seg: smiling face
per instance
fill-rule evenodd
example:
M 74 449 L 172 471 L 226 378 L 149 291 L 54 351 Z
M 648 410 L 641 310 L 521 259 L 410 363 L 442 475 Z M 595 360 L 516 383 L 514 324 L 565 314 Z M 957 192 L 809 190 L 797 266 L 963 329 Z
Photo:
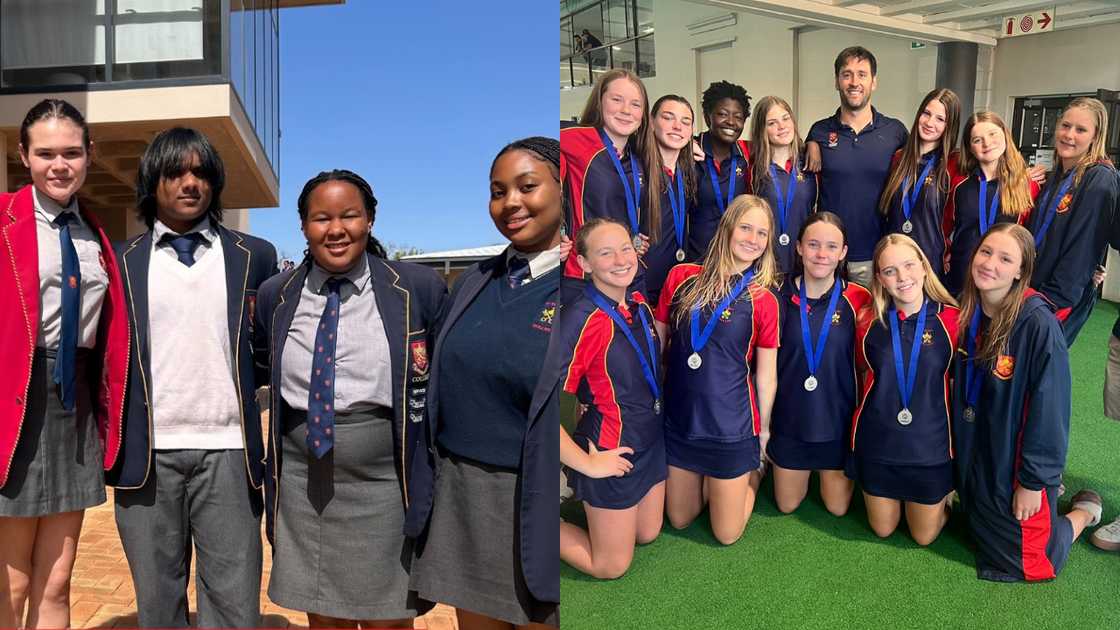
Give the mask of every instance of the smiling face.
M 613 140 L 624 140 L 640 128 L 645 103 L 640 88 L 626 77 L 621 77 L 612 81 L 605 86 L 600 104 L 604 128 Z
M 345 181 L 329 180 L 317 186 L 308 196 L 306 217 L 301 224 L 311 255 L 317 264 L 329 273 L 339 274 L 347 272 L 357 264 L 364 252 L 369 238 L 372 222 L 358 187 Z
M 883 249 L 877 261 L 877 276 L 879 281 L 893 299 L 897 307 L 919 304 L 923 298 L 923 291 L 926 273 L 918 252 L 908 245 L 902 244 L 890 244 Z
M 997 124 L 990 122 L 978 122 L 971 127 L 969 141 L 969 150 L 979 163 L 988 165 L 996 163 L 1004 155 L 1006 148 L 1006 137 L 1004 132 Z
M 836 225 L 822 221 L 817 221 L 807 227 L 796 245 L 797 251 L 803 262 L 805 274 L 817 280 L 823 280 L 831 278 L 840 262 L 847 255 L 847 247 L 844 243 L 844 238 L 842 233 Z
M 661 147 L 673 150 L 679 150 L 685 147 L 691 139 L 693 124 L 693 117 L 691 109 L 685 104 L 675 100 L 663 100 L 653 115 L 653 129 L 656 140 Z
M 83 143 L 83 130 L 70 119 L 57 117 L 40 120 L 28 128 L 28 146 L 20 145 L 19 152 L 24 166 L 28 168 L 35 188 L 61 205 L 65 207 L 83 184 L 87 173 L 90 156 Z
M 1087 153 L 1097 134 L 1097 126 L 1095 117 L 1091 111 L 1082 107 L 1072 107 L 1064 113 L 1058 123 L 1055 135 L 1055 145 L 1057 156 L 1067 163 L 1075 162 Z
M 495 161 L 491 176 L 489 211 L 496 228 L 509 240 L 515 249 L 527 253 L 546 250 L 559 243 L 562 211 L 560 186 L 547 163 L 525 150 L 511 150 L 503 154 Z
M 836 77 L 835 83 L 841 98 L 842 105 L 847 109 L 853 111 L 861 110 L 869 104 L 872 92 L 877 88 L 877 78 L 872 74 L 870 61 L 866 59 L 860 59 L 856 57 L 850 57 Z
M 936 142 L 940 141 L 947 125 L 947 114 L 945 106 L 938 99 L 933 99 L 926 104 L 919 116 L 918 123 L 918 134 L 922 142 Z
M 182 233 L 187 231 L 206 215 L 212 200 L 212 187 L 209 180 L 205 178 L 198 155 L 192 154 L 189 159 L 183 166 L 181 172 L 161 177 L 156 190 L 157 218 L 164 224 L 177 232 Z
M 768 141 L 772 147 L 786 147 L 794 142 L 796 130 L 793 119 L 789 111 L 779 104 L 775 104 L 770 107 L 765 116 L 766 133 Z
M 729 242 L 731 253 L 737 265 L 743 268 L 749 267 L 765 253 L 768 246 L 771 229 L 769 217 L 767 213 L 762 207 L 754 206 L 744 212 L 740 219 L 731 232 Z
M 1018 242 L 1007 232 L 992 232 L 985 237 L 977 249 L 972 262 L 971 271 L 973 281 L 978 290 L 984 293 L 995 294 L 995 300 L 1001 299 L 1010 289 L 1014 282 L 1022 277 L 1023 256 Z
M 605 293 L 616 293 L 621 290 L 623 295 L 637 274 L 638 256 L 627 230 L 621 225 L 609 223 L 594 227 L 591 233 L 584 235 L 586 243 L 586 254 L 578 254 L 578 261 L 583 271 L 591 274 L 593 283 Z
M 746 114 L 741 104 L 733 98 L 724 98 L 716 102 L 711 112 L 705 113 L 705 119 L 712 136 L 725 144 L 731 145 L 740 138 L 745 124 Z

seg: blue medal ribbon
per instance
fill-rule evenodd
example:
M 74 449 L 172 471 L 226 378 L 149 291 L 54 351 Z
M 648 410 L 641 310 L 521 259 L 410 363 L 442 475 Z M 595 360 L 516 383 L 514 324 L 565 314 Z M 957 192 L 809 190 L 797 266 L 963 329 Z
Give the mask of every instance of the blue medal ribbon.
M 731 303 L 735 301 L 752 280 L 755 272 L 753 268 L 746 271 L 738 282 L 719 304 L 717 308 L 713 311 L 702 332 L 699 325 L 700 311 L 700 306 L 694 306 L 690 311 L 691 339 L 691 344 L 694 353 L 698 354 L 707 343 L 715 329 L 715 325 L 721 314 Z
M 1077 169 L 1071 169 L 1062 182 L 1056 195 L 1051 196 L 1047 194 L 1047 201 L 1048 205 L 1040 204 L 1039 205 L 1047 208 L 1044 217 L 1043 222 L 1035 236 L 1035 243 L 1036 247 L 1040 246 L 1056 214 L 1057 207 L 1072 183 L 1072 178 Z
M 900 388 L 900 393 L 903 409 L 909 409 L 909 403 L 916 383 L 917 369 L 926 318 L 928 301 L 924 299 L 919 313 L 910 355 L 910 362 L 907 370 L 904 370 L 898 320 L 901 311 L 889 313 L 888 318 L 890 323 L 895 369 Z
M 927 177 L 932 169 L 938 162 L 938 156 L 934 155 L 928 160 L 912 190 L 908 193 L 906 189 L 909 185 L 909 177 L 905 178 L 902 188 L 902 207 L 905 220 L 909 222 L 914 204 L 916 204 Z
M 668 194 L 673 216 L 676 242 L 678 249 L 684 249 L 684 234 L 686 219 L 685 190 L 681 170 L 678 166 L 675 170 L 676 191 L 674 190 L 673 183 L 666 174 L 665 177 Z
M 841 293 L 841 283 L 840 279 L 835 279 L 828 306 L 823 319 L 815 348 L 812 344 L 810 326 L 808 315 L 808 301 L 804 276 L 802 276 L 800 286 L 800 303 L 799 307 L 801 323 L 803 348 L 810 376 L 814 376 L 821 362 L 831 327 L 831 321 L 837 307 L 839 297 Z
M 710 178 L 715 198 L 721 213 L 722 214 L 731 203 L 735 196 L 735 192 L 737 161 L 734 146 L 731 147 L 731 159 L 729 179 L 729 187 L 726 198 L 726 203 L 721 197 L 722 191 L 720 185 L 714 161 L 710 151 L 706 150 L 707 155 L 706 157 L 705 166 Z
M 633 188 L 625 175 L 620 159 L 614 146 L 605 130 L 600 128 L 599 132 L 605 151 L 610 157 L 624 189 L 628 215 L 632 235 L 636 237 L 640 232 L 638 209 L 640 205 L 641 187 L 641 171 L 640 164 L 634 160 L 632 151 L 628 157 L 632 173 Z
M 985 203 L 987 195 L 987 181 L 982 171 L 978 169 L 977 174 L 980 183 L 979 202 L 978 209 L 979 213 L 980 231 L 982 237 L 994 225 L 1000 202 L 1000 193 L 998 189 L 994 194 L 986 212 L 985 209 Z
M 971 319 L 966 340 L 966 350 L 968 354 L 965 361 L 965 394 L 967 407 L 975 410 L 978 402 L 982 379 L 982 371 L 975 368 L 977 346 L 976 341 L 978 333 L 981 311 L 981 307 L 977 305 Z
M 635 305 L 641 320 L 649 350 L 649 357 L 642 351 L 629 326 L 615 305 L 611 304 L 600 291 L 589 283 L 586 292 L 588 296 L 600 310 L 607 314 L 624 335 L 636 353 L 645 378 L 655 401 L 655 411 L 660 405 L 660 387 L 653 366 L 653 362 L 657 356 L 657 349 L 650 328 L 650 324 L 640 304 Z
M 798 165 L 795 161 L 793 165 L 793 169 L 789 174 L 789 179 L 787 186 L 786 194 L 784 198 L 778 184 L 777 173 L 778 171 L 775 164 L 771 163 L 770 167 L 771 179 L 773 184 L 773 188 L 778 208 L 779 234 L 787 234 L 788 212 L 792 205 L 796 191 L 797 179 Z

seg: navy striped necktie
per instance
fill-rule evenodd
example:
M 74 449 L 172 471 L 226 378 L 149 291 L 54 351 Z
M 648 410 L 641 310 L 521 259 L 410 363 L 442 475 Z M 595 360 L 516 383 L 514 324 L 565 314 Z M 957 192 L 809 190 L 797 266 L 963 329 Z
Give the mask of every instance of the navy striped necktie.
M 78 257 L 71 233 L 71 222 L 76 222 L 77 218 L 72 212 L 64 211 L 51 222 L 59 228 L 61 255 L 61 321 L 60 338 L 52 378 L 55 383 L 60 385 L 63 408 L 71 411 L 75 407 L 76 356 L 80 315 L 80 295 L 81 275 Z
M 334 367 L 340 304 L 340 288 L 344 280 L 340 278 L 331 278 L 326 281 L 327 295 L 326 305 L 320 318 L 316 333 L 312 362 L 312 369 L 309 381 L 309 394 L 307 418 L 307 447 L 316 459 L 321 459 L 333 446 L 334 435 Z

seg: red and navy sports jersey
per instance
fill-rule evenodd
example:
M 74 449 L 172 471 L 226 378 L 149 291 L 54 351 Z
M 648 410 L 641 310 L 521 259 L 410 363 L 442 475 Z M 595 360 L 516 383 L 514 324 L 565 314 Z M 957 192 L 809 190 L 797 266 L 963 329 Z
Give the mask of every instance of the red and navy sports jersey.
M 1006 346 L 994 362 L 977 366 L 983 374 L 974 417 L 969 421 L 963 414 L 966 405 L 965 356 L 960 352 L 954 366 L 953 432 L 957 453 L 955 464 L 961 500 L 972 520 L 985 525 L 972 528 L 983 553 L 978 550 L 978 565 L 982 559 L 990 566 L 978 568 L 1026 580 L 1052 579 L 1057 573 L 1047 551 L 1052 536 L 1052 516 L 1045 496 L 1038 514 L 1020 523 L 1012 515 L 1012 497 L 1017 486 L 1056 494 L 1065 464 L 1070 424 L 1071 380 L 1068 353 L 1061 327 L 1053 313 L 1053 306 L 1029 289 Z M 989 322 L 982 317 L 979 338 Z M 968 334 L 967 323 L 962 323 L 962 334 Z
M 922 187 L 917 200 L 911 210 L 912 231 L 908 234 L 919 246 L 933 267 L 938 273 L 939 279 L 944 280 L 943 265 L 938 263 L 944 259 L 946 247 L 945 216 L 949 195 L 939 187 L 937 174 L 941 167 L 940 163 L 931 170 Z M 902 198 L 903 190 L 901 185 L 892 198 L 884 220 L 884 233 L 894 233 L 907 234 L 902 228 L 906 220 L 903 210 Z M 953 153 L 949 158 L 946 167 L 949 179 L 949 192 L 962 178 L 958 175 L 957 154 Z M 919 175 L 929 160 L 937 155 L 939 162 L 944 162 L 944 158 L 938 149 L 921 156 L 918 171 Z M 902 149 L 896 152 L 892 161 L 892 171 L 901 165 Z M 914 182 L 906 191 L 912 193 Z
M 671 269 L 654 315 L 658 321 L 669 324 L 671 331 L 665 362 L 666 430 L 687 439 L 735 442 L 759 435 L 761 424 L 753 372 L 755 348 L 777 348 L 779 344 L 778 300 L 772 291 L 753 283 L 723 312 L 715 314 L 719 319 L 710 338 L 701 350 L 702 366 L 697 371 L 688 367 L 687 360 L 692 351 L 690 317 L 677 318 L 677 308 L 686 289 L 703 270 L 699 264 L 682 264 Z M 710 304 L 699 312 L 701 330 L 713 315 Z M 734 276 L 732 283 L 738 282 L 740 276 Z
M 679 262 L 675 257 L 678 249 L 672 203 L 669 196 L 673 193 L 667 185 L 661 198 L 661 207 L 660 238 L 656 241 L 651 241 L 649 249 L 642 258 L 641 263 L 645 268 L 645 280 L 644 293 L 652 305 L 657 303 L 659 294 L 670 269 Z M 682 250 L 687 249 L 688 237 L 688 216 L 692 203 L 687 194 L 685 196 L 683 236 Z M 665 170 L 665 177 L 673 181 L 674 191 L 676 186 L 675 179 Z
M 587 408 L 577 426 L 575 434 L 585 436 L 601 451 L 627 446 L 638 452 L 661 441 L 662 417 L 654 413 L 654 399 L 634 349 L 609 316 L 601 310 L 584 294 L 577 302 L 565 306 L 565 313 L 553 334 L 559 335 L 564 348 L 570 348 L 570 362 L 562 372 L 563 391 L 574 394 Z M 658 352 L 651 367 L 660 375 L 659 361 L 660 353 L 656 332 L 652 328 L 652 313 L 643 296 L 636 291 L 624 307 L 620 304 L 619 311 L 627 318 L 632 334 L 644 353 L 649 353 L 642 321 L 636 309 L 644 309 Z
M 818 443 L 844 440 L 847 435 L 850 420 L 857 401 L 857 384 L 854 347 L 858 314 L 872 301 L 869 291 L 860 285 L 837 279 L 843 288 L 836 311 L 827 323 L 831 328 L 816 375 L 818 386 L 812 393 L 804 390 L 804 383 L 809 375 L 802 334 L 799 290 L 792 280 L 785 282 L 778 292 L 781 315 L 781 345 L 777 358 L 778 385 L 770 426 L 771 433 L 804 442 Z M 808 318 L 812 343 L 816 345 L 831 295 L 832 287 L 819 298 L 809 300 Z
M 560 130 L 561 166 L 562 177 L 570 203 L 570 215 L 565 218 L 569 236 L 574 241 L 583 224 L 594 218 L 605 217 L 613 219 L 630 228 L 630 223 L 625 190 L 610 156 L 606 151 L 598 129 L 594 127 L 569 127 Z M 630 141 L 625 154 L 621 156 L 621 164 L 628 182 L 632 182 L 631 159 L 632 154 L 636 165 L 640 164 L 640 156 L 635 152 L 634 143 Z M 582 279 L 583 273 L 576 256 L 568 256 L 564 269 L 564 277 Z M 645 203 L 638 208 L 640 231 L 648 234 Z M 649 178 L 643 167 L 643 171 L 639 180 L 643 190 L 649 185 Z M 639 269 L 639 277 L 635 277 L 635 284 L 642 286 Z M 640 199 L 647 199 L 644 191 Z
M 949 376 L 957 335 L 958 308 L 931 301 L 927 296 L 927 317 L 924 330 L 916 332 L 918 313 L 899 321 L 901 345 L 905 368 L 909 368 L 910 348 L 916 334 L 921 335 L 922 344 L 913 394 L 908 407 L 913 417 L 910 425 L 902 426 L 896 418 L 902 407 L 899 382 L 896 373 L 889 325 L 880 323 L 870 307 L 861 313 L 856 336 L 856 367 L 863 375 L 863 386 L 860 401 L 852 418 L 851 449 L 855 455 L 881 464 L 915 466 L 931 466 L 949 462 L 953 456 L 949 417 Z M 901 317 L 892 305 L 884 317 Z
M 944 229 L 947 242 L 943 266 L 945 270 L 945 285 L 952 295 L 958 295 L 963 288 L 969 262 L 981 239 L 979 198 L 980 186 L 979 176 L 975 172 L 960 178 L 952 188 L 946 205 Z M 1030 216 L 1029 208 L 1016 216 L 1005 215 L 997 209 L 995 223 L 1014 222 L 1024 224 Z M 991 201 L 1000 189 L 1000 180 L 988 181 L 983 211 L 988 210 Z M 1029 181 L 1031 199 L 1036 199 L 1040 188 L 1035 182 Z
M 1079 184 L 1071 186 L 1059 201 L 1055 215 L 1039 246 L 1031 286 L 1056 305 L 1058 319 L 1063 322 L 1071 318 L 1071 309 L 1080 304 L 1092 305 L 1082 300 L 1084 292 L 1093 290 L 1090 284 L 1097 264 L 1101 263 L 1107 247 L 1113 214 L 1120 199 L 1120 181 L 1111 165 L 1100 163 L 1087 167 Z M 1034 235 L 1038 234 L 1052 203 L 1051 195 L 1055 193 L 1065 175 L 1056 169 L 1048 178 L 1039 197 L 1039 204 L 1032 213 L 1027 226 Z
M 706 160 L 696 163 L 697 191 L 697 203 L 690 209 L 689 218 L 690 227 L 687 252 L 689 261 L 699 261 L 705 256 L 710 242 L 715 233 L 723 213 L 720 209 L 719 203 L 727 204 L 726 196 L 733 176 L 735 183 L 735 197 L 752 192 L 750 161 L 750 145 L 744 140 L 738 140 L 732 147 L 733 155 L 737 157 L 734 173 L 731 168 L 731 156 L 719 162 L 715 162 L 720 191 L 716 191 L 713 187 Z M 696 140 L 708 151 L 709 143 L 707 136 L 708 132 L 703 132 Z M 720 194 L 720 202 L 716 201 L 716 194 Z
M 881 235 L 880 214 L 877 210 L 879 199 L 887 182 L 893 154 L 906 142 L 909 133 L 900 121 L 883 115 L 872 107 L 872 121 L 857 134 L 852 128 L 840 122 L 839 108 L 833 116 L 815 122 L 806 139 L 814 141 L 821 147 L 821 197 L 818 209 L 831 211 L 844 219 L 849 245 L 848 259 L 854 261 L 866 261 L 871 259 L 874 248 Z
M 819 174 L 799 170 L 796 176 L 798 180 L 793 200 L 787 212 L 785 232 L 790 238 L 788 245 L 781 245 L 779 238 L 782 232 L 776 191 L 780 190 L 783 197 L 786 195 L 793 166 L 792 161 L 787 161 L 785 168 L 772 169 L 777 171 L 777 182 L 768 179 L 755 183 L 756 193 L 767 200 L 774 214 L 775 220 L 774 230 L 770 237 L 778 265 L 779 272 L 786 274 L 793 272 L 796 258 L 796 240 L 802 225 L 809 214 L 816 211 L 818 200 L 818 188 Z

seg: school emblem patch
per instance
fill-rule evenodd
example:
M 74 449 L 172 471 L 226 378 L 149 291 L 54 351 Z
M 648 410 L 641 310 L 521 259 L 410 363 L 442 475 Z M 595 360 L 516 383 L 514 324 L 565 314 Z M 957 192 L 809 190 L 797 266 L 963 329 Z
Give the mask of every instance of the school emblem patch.
M 415 341 L 410 344 L 413 367 L 414 372 L 421 375 L 427 373 L 429 364 L 426 349 L 426 341 L 425 340 Z
M 556 302 L 552 301 L 547 301 L 537 318 L 531 326 L 535 329 L 549 334 L 552 330 L 552 326 L 556 311 Z
M 839 312 L 834 312 L 832 316 L 831 322 L 832 326 L 839 326 L 841 322 L 841 317 Z
M 1014 357 L 1009 355 L 999 355 L 995 363 L 993 371 L 993 375 L 1002 380 L 1008 380 L 1012 378 L 1014 372 L 1015 362 Z
M 248 311 L 248 317 L 250 323 L 254 322 L 256 295 L 247 296 Z
M 803 182 L 805 178 L 804 177 L 803 173 L 799 171 L 795 179 L 799 182 Z
M 721 321 L 726 322 L 730 320 L 732 315 L 732 311 L 731 308 L 727 308 L 721 313 L 720 318 Z
M 71 289 L 76 289 L 78 286 L 77 278 L 73 275 L 68 276 L 68 284 Z
M 737 166 L 736 169 L 736 175 L 737 177 L 741 177 L 743 173 L 743 170 L 741 166 Z
M 932 185 L 933 183 L 933 177 L 934 176 L 930 175 L 926 177 L 924 181 L 926 186 L 927 185 Z
M 829 132 L 828 139 L 828 147 L 836 147 L 838 144 L 838 132 Z
M 922 337 L 922 345 L 929 346 L 933 344 L 933 339 L 931 331 L 927 329 L 923 332 Z
M 1066 193 L 1062 198 L 1057 207 L 1056 212 L 1060 214 L 1064 213 L 1069 211 L 1072 198 L 1072 193 Z

